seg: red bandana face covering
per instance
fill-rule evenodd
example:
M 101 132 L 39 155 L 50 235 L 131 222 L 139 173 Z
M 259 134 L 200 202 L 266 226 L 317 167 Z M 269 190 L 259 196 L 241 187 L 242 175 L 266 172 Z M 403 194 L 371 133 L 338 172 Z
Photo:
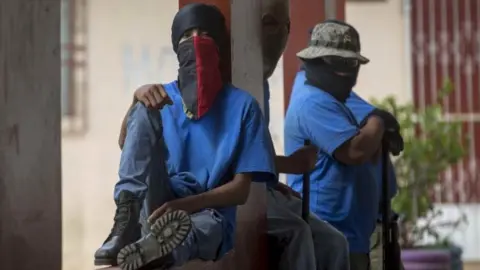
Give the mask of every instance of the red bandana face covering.
M 177 57 L 179 61 L 179 86 L 183 100 L 185 113 L 189 118 L 198 119 L 207 113 L 213 104 L 217 95 L 223 87 L 223 83 L 220 68 L 219 50 L 213 39 L 203 36 L 193 36 L 193 37 L 179 44 Z

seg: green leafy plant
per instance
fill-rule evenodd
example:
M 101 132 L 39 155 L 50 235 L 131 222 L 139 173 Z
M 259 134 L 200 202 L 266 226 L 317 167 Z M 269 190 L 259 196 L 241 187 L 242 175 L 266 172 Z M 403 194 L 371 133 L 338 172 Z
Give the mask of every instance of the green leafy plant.
M 392 209 L 401 215 L 400 228 L 400 241 L 403 248 L 417 247 L 426 236 L 433 236 L 436 241 L 436 245 L 446 244 L 447 239 L 441 239 L 437 229 L 447 227 L 455 229 L 463 222 L 464 218 L 451 222 L 440 224 L 433 222 L 442 212 L 434 210 L 431 192 L 436 184 L 438 184 L 440 174 L 466 156 L 465 146 L 467 141 L 462 132 L 462 122 L 450 119 L 446 119 L 442 101 L 452 93 L 453 88 L 451 83 L 447 81 L 439 92 L 437 101 L 423 108 L 418 109 L 411 103 L 399 104 L 395 98 L 390 96 L 381 101 L 372 101 L 376 106 L 391 112 L 395 115 L 401 126 L 401 132 L 405 142 L 405 148 L 401 155 L 393 160 L 396 172 L 398 185 L 399 186 L 397 195 L 392 202 Z M 424 222 L 418 222 L 420 218 Z

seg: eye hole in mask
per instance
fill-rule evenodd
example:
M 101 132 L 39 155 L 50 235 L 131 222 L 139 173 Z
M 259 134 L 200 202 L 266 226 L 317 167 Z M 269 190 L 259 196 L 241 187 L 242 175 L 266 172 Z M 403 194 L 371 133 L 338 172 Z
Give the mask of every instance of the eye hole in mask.
M 359 60 L 354 58 L 347 58 L 336 56 L 324 56 L 326 57 L 322 57 L 323 61 L 328 65 L 338 68 L 342 69 L 347 68 L 355 68 L 359 66 Z
M 201 29 L 195 28 L 190 30 L 189 30 L 184 33 L 179 42 L 179 44 L 180 44 L 186 41 L 193 39 L 194 36 L 199 36 L 207 38 L 211 38 L 208 33 L 208 32 Z

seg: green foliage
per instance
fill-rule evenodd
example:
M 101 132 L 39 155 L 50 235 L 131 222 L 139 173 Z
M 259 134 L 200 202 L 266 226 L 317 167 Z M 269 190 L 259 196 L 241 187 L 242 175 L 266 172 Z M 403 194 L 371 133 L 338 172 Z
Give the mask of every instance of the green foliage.
M 402 154 L 393 161 L 395 166 L 399 188 L 398 193 L 392 202 L 392 209 L 402 215 L 401 230 L 401 242 L 404 247 L 415 247 L 425 234 L 434 236 L 438 243 L 442 241 L 432 224 L 427 221 L 425 225 L 418 225 L 417 220 L 421 218 L 426 219 L 438 216 L 438 212 L 433 213 L 433 204 L 431 200 L 431 192 L 439 180 L 439 175 L 452 165 L 460 161 L 466 154 L 465 148 L 466 140 L 462 133 L 462 125 L 461 121 L 446 120 L 442 100 L 453 92 L 452 84 L 447 81 L 439 92 L 437 102 L 420 109 L 415 108 L 413 104 L 399 104 L 394 97 L 388 97 L 381 101 L 372 101 L 376 106 L 389 111 L 395 115 L 401 126 L 401 132 L 405 142 L 405 148 Z M 458 226 L 455 221 L 451 226 Z

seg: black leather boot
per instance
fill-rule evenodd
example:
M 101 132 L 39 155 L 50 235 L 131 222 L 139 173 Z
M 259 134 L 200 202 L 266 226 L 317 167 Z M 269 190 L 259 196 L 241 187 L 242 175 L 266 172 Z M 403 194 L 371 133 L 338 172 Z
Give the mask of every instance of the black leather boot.
M 120 250 L 127 245 L 136 241 L 140 238 L 141 234 L 139 219 L 141 204 L 133 195 L 133 194 L 127 191 L 122 191 L 119 196 L 118 201 L 116 201 L 117 208 L 115 213 L 113 229 L 101 247 L 96 251 L 94 257 L 95 257 L 94 264 L 97 266 L 108 265 L 117 266 L 117 256 Z

